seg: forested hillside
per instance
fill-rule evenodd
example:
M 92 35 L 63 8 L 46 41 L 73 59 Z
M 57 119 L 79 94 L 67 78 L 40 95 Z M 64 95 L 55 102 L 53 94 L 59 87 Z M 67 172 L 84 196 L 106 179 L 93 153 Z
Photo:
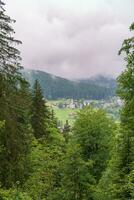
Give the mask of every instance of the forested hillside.
M 134 200 L 134 86 L 134 37 L 125 40 L 119 53 L 125 55 L 126 64 L 126 68 L 118 78 L 118 94 L 124 103 L 121 113 L 121 119 L 120 123 L 116 123 L 101 109 L 95 109 L 90 106 L 85 107 L 78 112 L 73 127 L 71 127 L 66 120 L 63 130 L 59 129 L 53 109 L 49 108 L 43 95 L 42 89 L 38 79 L 34 83 L 33 88 L 29 87 L 29 83 L 23 78 L 20 72 L 22 68 L 20 63 L 21 59 L 20 54 L 16 46 L 22 43 L 14 38 L 14 30 L 12 27 L 13 20 L 6 15 L 5 6 L 0 0 L 0 200 Z M 129 29 L 134 32 L 134 22 Z
M 88 99 L 105 99 L 111 96 L 115 95 L 116 86 L 116 82 L 114 79 L 101 76 L 99 76 L 93 79 L 79 80 L 73 81 L 69 80 L 46 73 L 41 71 L 33 70 L 25 70 L 27 69 L 23 70 L 23 75 L 26 79 L 26 80 L 30 81 L 30 84 L 33 85 L 35 80 L 39 80 L 40 83 L 43 91 L 44 96 L 48 99 L 68 98 L 79 99 L 83 99 L 81 98 Z

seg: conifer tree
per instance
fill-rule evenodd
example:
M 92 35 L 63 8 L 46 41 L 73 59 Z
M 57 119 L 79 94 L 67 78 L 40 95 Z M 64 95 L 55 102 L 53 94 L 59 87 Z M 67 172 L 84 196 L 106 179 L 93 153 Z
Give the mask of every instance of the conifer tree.
M 50 111 L 50 119 L 53 124 L 57 129 L 58 126 L 58 121 L 55 115 L 55 113 L 53 109 Z
M 66 142 L 67 142 L 69 137 L 69 133 L 71 130 L 71 128 L 67 119 L 66 122 L 63 128 L 63 134 L 65 138 Z
M 49 118 L 50 112 L 49 114 L 48 108 L 46 104 L 46 102 L 43 96 L 40 84 L 38 80 L 36 80 L 34 86 L 33 97 L 32 114 L 31 122 L 35 137 L 38 139 L 43 138 L 43 137 L 46 138 L 48 137 L 48 132 Z
M 20 74 L 21 65 L 20 64 L 20 52 L 15 48 L 16 44 L 20 44 L 22 42 L 15 40 L 13 36 L 14 32 L 13 27 L 12 29 L 11 23 L 15 21 L 5 14 L 4 3 L 0 2 L 0 120 L 5 122 L 4 128 L 0 132 L 0 178 L 1 186 L 8 188 L 14 185 L 18 180 L 21 184 L 23 183 L 27 173 L 27 168 L 28 164 L 27 160 L 29 153 L 30 134 L 29 127 L 29 115 L 28 110 L 29 102 L 26 97 L 26 91 L 22 93 L 22 87 L 25 82 L 22 78 Z
M 19 61 L 21 60 L 20 54 L 19 50 L 15 48 L 15 45 L 22 43 L 13 37 L 14 31 L 14 30 L 11 25 L 11 23 L 15 22 L 15 21 L 5 14 L 4 4 L 1 0 L 0 3 L 0 75 L 3 75 L 3 78 L 7 79 L 7 77 L 10 81 L 14 79 L 18 78 L 19 70 L 22 68 Z

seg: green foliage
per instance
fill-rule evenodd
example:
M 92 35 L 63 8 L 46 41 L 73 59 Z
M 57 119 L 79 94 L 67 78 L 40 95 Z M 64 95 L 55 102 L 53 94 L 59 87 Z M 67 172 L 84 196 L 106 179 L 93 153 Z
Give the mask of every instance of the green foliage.
M 5 121 L 0 121 L 0 129 L 3 129 L 5 126 Z
M 118 92 L 120 96 L 123 100 L 124 102 L 124 106 L 121 115 L 121 129 L 120 138 L 122 141 L 121 145 L 119 142 L 119 145 L 121 149 L 121 150 L 119 154 L 118 159 L 121 160 L 121 164 L 119 163 L 115 169 L 118 173 L 120 178 L 121 183 L 120 192 L 119 190 L 120 196 L 119 194 L 120 199 L 132 199 L 132 190 L 134 189 L 134 185 L 133 182 L 129 183 L 130 177 L 132 177 L 133 168 L 134 156 L 134 104 L 134 90 L 133 86 L 134 82 L 134 37 L 124 40 L 120 53 L 124 53 L 125 55 L 125 60 L 127 63 L 127 67 L 125 71 L 119 76 L 118 81 L 119 85 L 118 88 Z M 116 179 L 115 183 L 117 188 L 118 186 L 118 179 Z M 132 32 L 134 29 L 133 23 L 130 28 Z
M 107 161 L 109 158 L 109 148 L 110 140 L 112 137 L 113 132 L 116 127 L 113 122 L 106 115 L 104 111 L 100 110 L 95 110 L 91 107 L 87 107 L 79 112 L 73 129 L 73 133 L 69 140 L 67 147 L 63 165 L 61 168 L 62 175 L 61 184 L 60 188 L 57 191 L 54 199 L 58 200 L 59 199 L 72 200 L 76 199 L 83 200 L 90 200 L 94 199 L 94 195 L 96 191 L 97 183 L 101 177 L 107 165 Z
M 109 143 L 112 137 L 114 129 L 116 128 L 112 120 L 106 116 L 106 113 L 102 110 L 96 110 L 91 107 L 87 107 L 78 113 L 78 116 L 74 125 L 74 132 L 75 138 L 77 143 L 81 145 L 82 152 L 84 160 L 88 160 L 89 159 L 93 161 L 93 173 L 96 179 L 97 179 L 98 181 L 106 167 L 107 161 L 109 158 Z
M 55 199 L 70 200 L 88 200 L 92 199 L 93 192 L 94 190 L 95 180 L 92 174 L 93 166 L 93 164 L 91 160 L 85 161 L 82 159 L 80 146 L 78 145 L 72 144 L 68 146 L 66 157 L 64 161 L 63 168 L 62 167 L 63 174 L 61 187 L 57 193 L 57 198 L 53 198 Z
M 52 134 L 50 140 L 46 142 L 46 141 L 42 144 L 37 142 L 37 140 L 35 140 L 33 144 L 31 156 L 32 166 L 32 171 L 31 175 L 29 179 L 26 183 L 25 185 L 25 189 L 27 192 L 32 198 L 33 199 L 37 200 L 38 199 L 51 199 L 50 196 L 54 194 L 55 194 L 56 189 L 59 187 L 60 183 L 61 176 L 60 167 L 61 162 L 62 164 L 64 145 L 64 139 L 62 135 L 57 132 L 53 130 L 51 133 Z
M 29 195 L 25 193 L 20 191 L 17 189 L 12 189 L 6 190 L 0 189 L 0 199 L 3 200 L 33 200 L 28 196 Z
M 134 81 L 134 37 L 132 37 L 132 38 L 124 40 L 122 47 L 119 53 L 124 53 L 125 55 L 125 60 L 127 64 L 126 69 L 119 77 L 118 80 L 118 93 L 121 99 L 123 100 L 124 104 L 121 114 L 121 127 L 115 138 L 113 141 L 112 149 L 111 154 L 111 159 L 109 163 L 109 165 L 100 182 L 100 191 L 101 191 L 103 195 L 102 196 L 104 200 L 107 199 L 111 200 L 116 199 L 120 200 L 133 199 L 134 184 L 133 179 L 133 174 L 134 152 L 134 87 L 133 89 Z M 134 30 L 134 25 L 130 26 L 130 30 Z

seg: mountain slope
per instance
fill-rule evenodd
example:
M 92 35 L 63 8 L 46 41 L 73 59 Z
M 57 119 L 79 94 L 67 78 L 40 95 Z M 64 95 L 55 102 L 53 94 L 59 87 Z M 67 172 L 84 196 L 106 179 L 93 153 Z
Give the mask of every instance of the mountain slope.
M 33 85 L 35 80 L 38 79 L 41 85 L 44 95 L 47 99 L 69 98 L 78 99 L 84 98 L 85 99 L 105 99 L 109 97 L 110 96 L 114 96 L 115 94 L 115 86 L 116 88 L 115 80 L 102 77 L 98 79 L 99 78 L 83 80 L 76 81 L 72 81 L 59 77 L 49 74 L 48 73 L 36 70 L 23 70 L 22 74 L 30 83 L 32 87 Z

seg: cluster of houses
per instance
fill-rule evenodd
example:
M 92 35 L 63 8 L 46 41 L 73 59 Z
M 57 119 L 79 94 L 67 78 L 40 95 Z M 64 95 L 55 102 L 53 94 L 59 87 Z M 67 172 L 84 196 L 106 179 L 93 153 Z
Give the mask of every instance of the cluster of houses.
M 86 106 L 89 105 L 90 105 L 91 101 L 92 100 L 82 100 L 84 101 L 80 100 L 82 101 L 71 99 L 69 100 L 71 101 L 59 102 L 57 106 L 60 108 L 64 108 L 77 109 L 81 109 Z
M 105 108 L 104 109 L 108 107 L 113 105 L 113 104 L 118 106 L 121 107 L 122 105 L 122 101 L 117 97 L 113 97 L 113 98 L 106 101 L 107 100 L 97 100 L 99 101 L 95 100 L 76 100 L 72 99 L 64 101 L 58 102 L 56 106 L 61 109 L 69 108 L 72 109 L 81 109 L 86 106 L 91 105 L 95 107 L 101 108 Z

